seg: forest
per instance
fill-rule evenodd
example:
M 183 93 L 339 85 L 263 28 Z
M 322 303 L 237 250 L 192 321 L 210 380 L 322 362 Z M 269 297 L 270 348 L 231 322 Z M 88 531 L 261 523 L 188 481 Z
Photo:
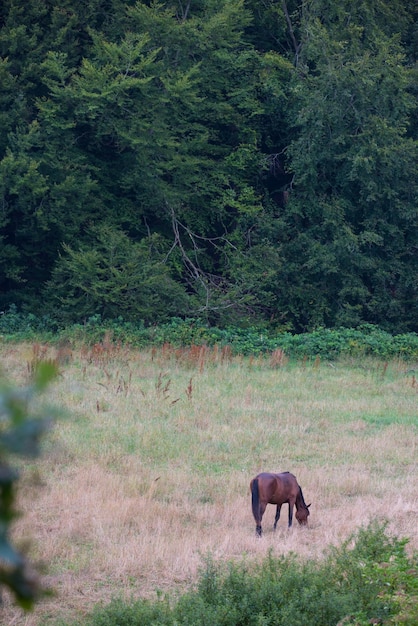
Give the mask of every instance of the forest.
M 418 8 L 415 0 L 151 0 L 3 0 L 0 9 L 0 311 L 16 310 L 52 318 L 64 326 L 93 316 L 149 324 L 165 323 L 172 318 L 196 318 L 214 326 L 255 326 L 296 333 L 373 324 L 390 333 L 418 332 L 418 129 L 417 98 Z

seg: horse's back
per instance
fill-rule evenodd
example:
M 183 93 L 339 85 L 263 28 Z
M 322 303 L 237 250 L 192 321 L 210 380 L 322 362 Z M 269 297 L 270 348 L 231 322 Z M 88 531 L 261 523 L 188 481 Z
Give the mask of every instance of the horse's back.
M 284 472 L 277 474 L 273 473 L 263 472 L 258 475 L 254 480 L 258 479 L 258 485 L 260 493 L 260 498 L 273 504 L 281 504 L 290 500 L 294 500 L 298 494 L 299 486 L 295 476 L 289 472 Z
M 275 479 L 276 476 L 278 476 L 277 474 L 266 472 L 261 472 L 263 473 L 259 473 L 254 480 L 257 479 L 260 481 L 264 482 L 268 482 Z
M 299 488 L 299 486 L 296 477 L 292 473 L 288 472 L 277 473 L 279 474 L 271 473 L 260 473 L 257 477 L 268 482 L 272 482 L 277 481 L 279 482 L 288 488 L 294 487 Z
M 277 475 L 278 478 L 281 482 L 285 491 L 286 491 L 289 496 L 295 497 L 298 493 L 300 488 L 296 478 L 291 472 L 285 472 Z
M 278 479 L 279 479 L 288 485 L 297 485 L 298 487 L 298 483 L 296 478 L 292 473 L 288 472 L 284 472 L 276 475 Z

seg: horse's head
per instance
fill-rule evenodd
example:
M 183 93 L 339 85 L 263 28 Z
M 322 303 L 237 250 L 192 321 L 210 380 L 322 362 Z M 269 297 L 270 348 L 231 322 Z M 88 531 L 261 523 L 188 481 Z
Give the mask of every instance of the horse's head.
M 296 512 L 295 516 L 300 525 L 307 525 L 308 519 L 309 513 L 310 515 L 309 508 L 312 505 L 310 504 L 299 508 Z

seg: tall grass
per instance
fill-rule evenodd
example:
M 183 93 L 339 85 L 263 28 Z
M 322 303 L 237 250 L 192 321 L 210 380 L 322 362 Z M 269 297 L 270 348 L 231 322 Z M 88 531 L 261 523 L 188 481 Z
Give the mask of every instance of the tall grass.
M 227 350 L 200 348 L 174 349 L 169 346 L 138 352 L 107 341 L 74 350 L 26 344 L 0 346 L 3 369 L 18 382 L 26 381 L 38 358 L 47 358 L 59 362 L 61 375 L 51 394 L 51 401 L 68 409 L 68 415 L 58 423 L 45 444 L 43 461 L 23 468 L 21 500 L 22 517 L 15 528 L 16 536 L 32 539 L 31 555 L 47 565 L 46 579 L 56 594 L 25 617 L 6 600 L 6 623 L 30 626 L 52 624 L 57 617 L 72 618 L 90 611 L 94 604 L 120 594 L 135 598 L 154 598 L 156 593 L 188 590 L 208 554 L 215 560 L 241 562 L 243 557 L 259 563 L 270 554 L 277 558 L 295 553 L 303 559 L 320 558 L 326 546 L 341 544 L 356 529 L 374 519 L 388 519 L 388 530 L 410 538 L 410 549 L 418 549 L 417 410 L 418 392 L 413 364 L 396 361 L 357 360 L 331 363 L 291 361 L 277 355 L 253 358 L 235 357 Z M 266 536 L 257 541 L 249 496 L 249 480 L 259 471 L 293 471 L 302 485 L 306 501 L 312 503 L 309 529 L 286 530 L 286 515 L 282 515 L 276 534 L 272 532 L 273 507 L 268 508 L 263 521 Z M 33 479 L 39 473 L 43 483 L 33 499 Z

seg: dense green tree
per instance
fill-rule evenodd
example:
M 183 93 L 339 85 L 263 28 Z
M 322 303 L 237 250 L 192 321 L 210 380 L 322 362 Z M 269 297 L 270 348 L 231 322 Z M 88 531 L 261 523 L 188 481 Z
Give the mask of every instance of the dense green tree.
M 57 59 L 66 59 L 66 64 L 58 79 L 64 84 L 75 73 L 84 55 L 88 55 L 92 42 L 88 29 L 111 20 L 108 2 L 59 2 L 5 0 L 0 9 L 1 95 L 3 103 L 0 136 L 0 191 L 3 208 L 0 225 L 0 235 L 3 245 L 0 254 L 0 286 L 3 293 L 2 303 L 27 301 L 31 307 L 36 305 L 36 295 L 40 286 L 49 276 L 62 241 L 79 235 L 84 224 L 97 216 L 103 205 L 97 198 L 97 188 L 91 175 L 91 168 L 77 146 L 72 133 L 73 121 L 67 106 L 58 111 L 51 88 L 51 75 L 58 65 Z
M 296 125 L 297 134 L 288 151 L 291 167 L 295 174 L 294 193 L 284 219 L 287 242 L 285 252 L 287 261 L 285 275 L 292 287 L 288 301 L 291 313 L 301 329 L 309 329 L 318 325 L 355 324 L 363 319 L 400 330 L 417 324 L 418 271 L 416 250 L 418 245 L 417 212 L 417 142 L 408 133 L 410 116 L 416 104 L 410 92 L 414 77 L 407 65 L 397 35 L 389 36 L 384 31 L 390 31 L 389 16 L 394 26 L 395 14 L 389 7 L 382 18 L 378 10 L 382 3 L 376 3 L 375 12 L 381 19 L 374 19 L 373 2 L 353 6 L 340 3 L 332 15 L 322 13 L 307 22 L 309 36 L 303 47 L 302 60 L 295 82 Z M 402 22 L 403 10 L 399 7 L 397 14 Z
M 0 8 L 0 193 L 3 207 L 0 216 L 0 305 L 15 303 L 37 310 L 42 289 L 54 273 L 53 284 L 76 271 L 67 265 L 91 246 L 91 225 L 102 223 L 113 232 L 125 232 L 124 247 L 152 249 L 157 235 L 160 262 L 188 299 L 175 298 L 181 312 L 196 313 L 218 323 L 271 320 L 296 330 L 369 321 L 397 330 L 416 328 L 417 311 L 416 150 L 416 8 L 413 1 L 330 2 L 326 0 L 301 1 L 197 0 L 190 2 L 95 0 L 70 2 L 6 0 Z M 135 314 L 132 301 L 124 314 L 149 317 L 140 303 Z M 91 286 L 96 279 L 93 262 L 84 283 Z M 66 296 L 66 311 L 75 310 Z M 108 316 L 116 309 L 103 307 Z
M 243 31 L 249 20 L 241 0 L 206 6 L 197 16 L 190 10 L 186 16 L 160 5 L 137 3 L 129 12 L 130 30 L 119 41 L 109 41 L 91 32 L 93 44 L 90 55 L 75 72 L 69 68 L 66 54 L 50 53 L 44 63 L 44 81 L 49 87 L 50 97 L 37 102 L 39 123 L 46 138 L 48 129 L 53 128 L 52 137 L 46 140 L 43 155 L 55 169 L 49 172 L 50 179 L 58 177 L 57 164 L 62 163 L 65 170 L 56 189 L 57 201 L 52 202 L 58 216 L 78 193 L 82 198 L 75 205 L 70 218 L 75 227 L 66 226 L 67 238 L 98 212 L 138 240 L 158 231 L 166 239 L 167 263 L 183 264 L 182 280 L 201 298 L 197 311 L 232 309 L 239 284 L 226 269 L 232 256 L 246 253 L 249 231 L 262 214 L 268 218 L 263 207 L 260 180 L 263 160 L 259 145 L 263 123 L 264 109 L 259 97 L 260 92 L 271 99 L 283 97 L 280 81 L 290 73 L 290 66 L 271 53 L 265 59 L 243 41 Z M 92 180 L 100 194 L 95 207 Z M 68 196 L 64 198 L 60 187 L 65 183 Z M 76 174 L 68 179 L 69 163 Z M 63 206 L 57 205 L 60 197 L 64 199 Z
M 48 300 L 56 304 L 55 316 L 66 323 L 89 318 L 94 315 L 98 314 L 105 318 L 115 319 L 121 316 L 125 319 L 150 323 L 166 321 L 170 316 L 188 313 L 188 298 L 183 288 L 171 277 L 167 266 L 159 249 L 159 237 L 155 236 L 138 243 L 132 242 L 126 234 L 105 224 L 90 228 L 89 241 L 75 249 L 66 245 L 46 289 Z

